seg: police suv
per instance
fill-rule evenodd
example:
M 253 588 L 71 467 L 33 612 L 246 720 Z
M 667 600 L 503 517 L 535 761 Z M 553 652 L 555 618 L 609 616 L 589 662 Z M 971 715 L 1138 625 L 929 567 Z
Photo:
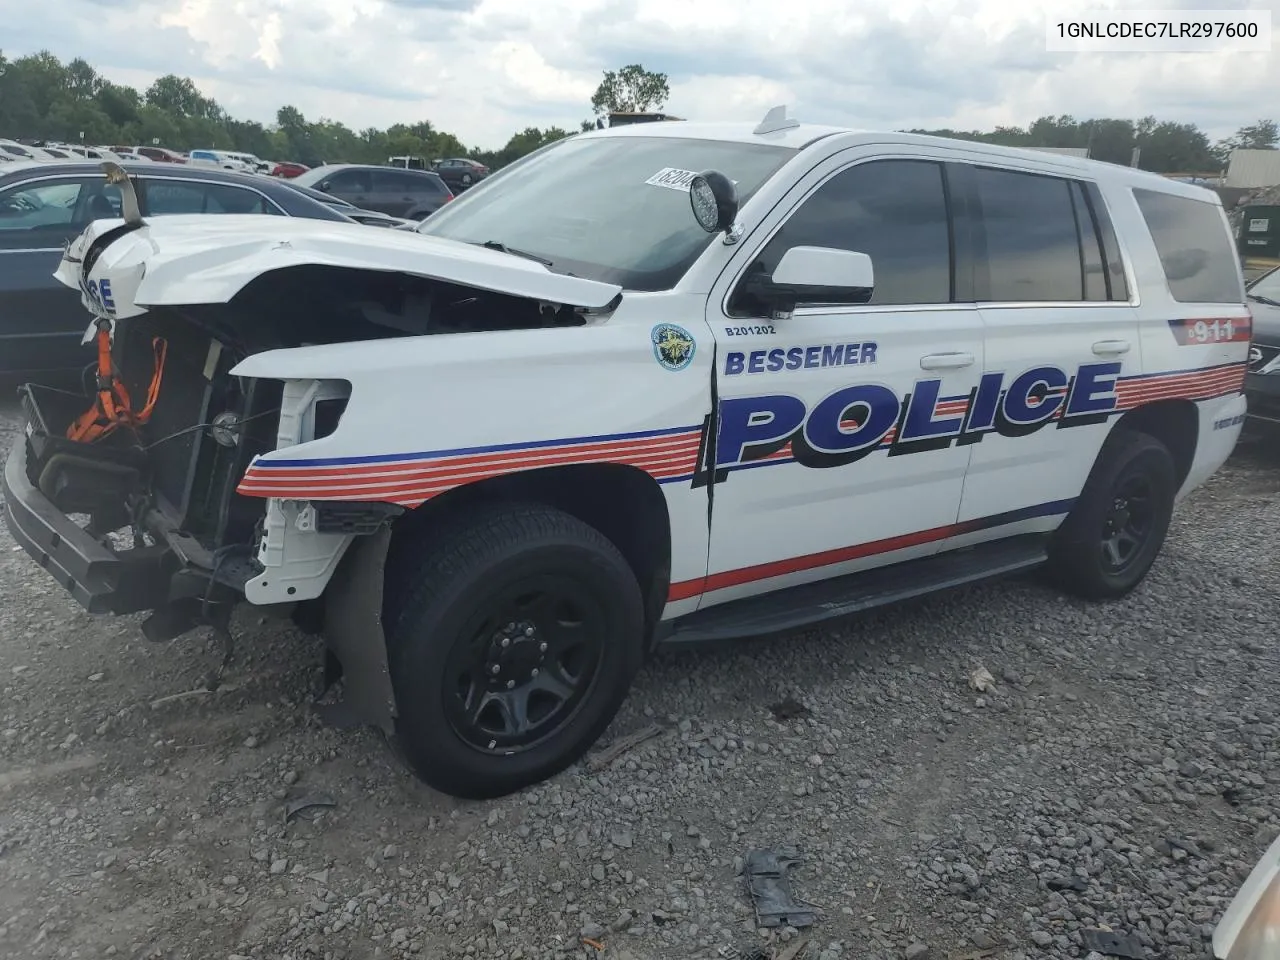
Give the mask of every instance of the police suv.
M 90 611 L 149 614 L 142 629 L 159 641 L 205 625 L 224 635 L 234 604 L 280 605 L 323 636 L 348 703 L 396 736 L 423 780 L 459 797 L 501 796 L 572 765 L 611 722 L 645 656 L 658 646 L 776 633 L 978 579 L 1039 568 L 1068 593 L 1101 600 L 1124 596 L 1143 580 L 1161 548 L 1175 504 L 1220 468 L 1240 434 L 1251 320 L 1227 222 L 1215 193 L 1125 167 L 974 143 L 799 124 L 776 107 L 757 125 L 662 122 L 592 131 L 553 143 L 498 172 L 409 232 L 253 215 L 139 217 L 122 171 L 108 170 L 127 196 L 122 219 L 95 222 L 67 250 L 57 276 L 81 291 L 100 374 L 85 399 L 25 386 L 27 433 L 4 468 L 5 513 L 15 539 Z

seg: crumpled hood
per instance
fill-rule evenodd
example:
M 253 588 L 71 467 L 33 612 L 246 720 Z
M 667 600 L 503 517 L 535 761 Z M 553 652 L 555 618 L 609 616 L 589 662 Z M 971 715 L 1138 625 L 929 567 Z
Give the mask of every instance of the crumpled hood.
M 464 243 L 399 230 L 373 229 L 363 225 L 255 214 L 160 216 L 114 239 L 94 258 L 87 275 L 82 275 L 83 258 L 97 238 L 123 224 L 121 220 L 97 220 L 69 245 L 54 276 L 63 284 L 81 291 L 85 307 L 97 315 L 118 318 L 137 315 L 154 306 L 227 302 L 258 275 L 290 266 L 317 265 L 406 273 L 511 295 L 587 308 L 604 308 L 622 291 L 620 286 L 554 273 L 536 261 Z

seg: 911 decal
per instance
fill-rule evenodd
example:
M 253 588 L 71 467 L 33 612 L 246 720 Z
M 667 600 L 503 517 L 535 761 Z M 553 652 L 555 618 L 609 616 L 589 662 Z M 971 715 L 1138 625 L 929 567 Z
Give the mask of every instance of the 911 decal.
M 850 464 L 887 445 L 890 456 L 941 449 L 956 443 L 975 443 L 991 432 L 1008 437 L 1025 437 L 1056 420 L 1059 428 L 1103 422 L 1117 409 L 1120 361 L 1081 365 L 1073 376 L 1053 365 L 1032 368 L 1009 380 L 1004 372 L 987 373 L 966 397 L 941 397 L 943 379 L 917 380 L 911 392 L 902 398 L 888 386 L 870 381 L 838 388 L 812 406 L 789 393 L 727 398 L 720 402 L 714 447 L 715 482 L 721 482 L 731 471 L 774 458 L 789 449 L 791 459 L 808 468 L 827 468 Z M 694 486 L 706 484 L 710 454 L 703 456 Z
M 1179 345 L 1203 345 L 1250 341 L 1252 334 L 1251 318 L 1244 317 L 1222 318 L 1177 319 L 1168 321 L 1170 329 Z

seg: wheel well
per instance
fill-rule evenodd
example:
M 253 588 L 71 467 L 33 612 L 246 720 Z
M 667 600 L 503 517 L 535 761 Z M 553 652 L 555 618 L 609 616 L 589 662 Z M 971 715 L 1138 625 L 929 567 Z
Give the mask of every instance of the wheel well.
M 1173 457 L 1179 488 L 1190 472 L 1198 441 L 1199 417 L 1198 409 L 1192 401 L 1179 399 L 1154 402 L 1137 408 L 1124 414 L 1119 421 L 1116 429 L 1125 428 L 1143 432 L 1162 442 L 1169 450 Z
M 399 519 L 393 529 L 393 539 L 425 534 L 433 519 L 445 512 L 453 514 L 483 500 L 535 501 L 560 509 L 597 529 L 617 547 L 635 574 L 645 600 L 647 633 L 652 631 L 665 606 L 670 581 L 671 531 L 666 499 L 657 481 L 636 467 L 617 464 L 583 464 L 517 472 L 456 488 L 431 500 Z

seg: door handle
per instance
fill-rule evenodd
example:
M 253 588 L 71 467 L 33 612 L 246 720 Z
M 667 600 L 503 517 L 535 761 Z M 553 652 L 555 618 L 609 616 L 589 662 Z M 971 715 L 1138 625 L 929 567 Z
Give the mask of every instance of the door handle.
M 1103 340 L 1095 342 L 1092 346 L 1092 350 L 1094 354 L 1100 356 L 1126 354 L 1130 349 L 1130 342 L 1127 340 Z
M 950 369 L 960 369 L 972 365 L 975 361 L 973 354 L 965 352 L 946 353 L 926 355 L 919 360 L 921 368 L 927 370 Z

